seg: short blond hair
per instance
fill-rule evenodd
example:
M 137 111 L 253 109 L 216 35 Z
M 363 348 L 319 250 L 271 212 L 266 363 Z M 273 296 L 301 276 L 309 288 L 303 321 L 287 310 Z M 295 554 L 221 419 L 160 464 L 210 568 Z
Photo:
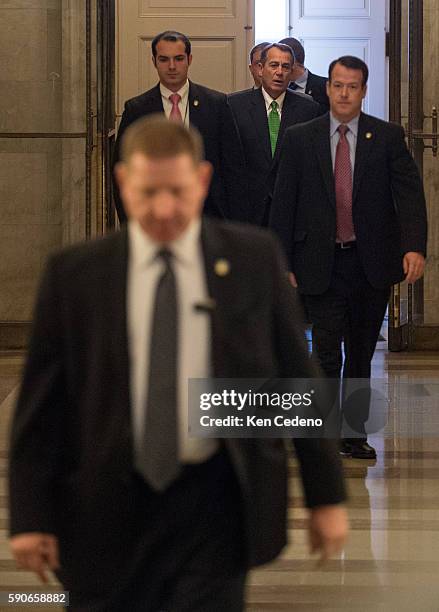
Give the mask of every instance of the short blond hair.
M 167 120 L 163 114 L 153 114 L 139 119 L 128 127 L 122 138 L 121 151 L 121 158 L 126 164 L 134 153 L 141 153 L 151 159 L 163 159 L 177 156 L 181 154 L 188 154 L 197 165 L 204 157 L 204 151 L 202 138 L 197 130 L 193 128 L 187 129 L 183 124 Z

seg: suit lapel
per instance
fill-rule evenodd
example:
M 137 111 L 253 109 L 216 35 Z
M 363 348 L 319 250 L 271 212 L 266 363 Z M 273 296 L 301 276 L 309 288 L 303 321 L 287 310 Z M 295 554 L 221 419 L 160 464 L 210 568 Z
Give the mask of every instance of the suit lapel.
M 361 113 L 359 120 L 356 151 L 355 156 L 355 164 L 353 180 L 353 202 L 355 201 L 364 172 L 366 167 L 366 163 L 375 140 L 376 135 L 368 115 Z
M 199 129 L 204 134 L 206 127 L 206 119 L 208 122 L 208 116 L 206 113 L 206 101 L 200 89 L 196 84 L 189 82 L 188 110 L 189 118 L 189 122 Z
M 333 206 L 336 207 L 335 196 L 335 188 L 331 153 L 330 142 L 330 129 L 329 112 L 323 116 L 314 125 L 314 135 L 313 133 L 315 147 L 319 160 L 321 170 L 328 195 L 330 201 Z
M 214 306 L 211 312 L 211 353 L 212 377 L 226 377 L 231 374 L 227 370 L 228 341 L 230 334 L 229 324 L 230 318 L 230 310 L 236 302 L 236 286 L 233 282 L 233 264 L 220 236 L 219 232 L 214 223 L 207 219 L 203 218 L 201 233 L 201 242 L 204 259 L 207 285 L 209 296 L 214 302 Z
M 164 113 L 164 110 L 160 88 L 160 83 L 157 86 L 150 90 L 150 93 L 146 101 L 148 108 L 148 114 L 157 113 Z
M 294 124 L 294 117 L 295 111 L 294 98 L 295 94 L 290 94 L 287 89 L 282 109 L 282 115 L 274 158 L 275 161 L 279 155 L 281 145 L 283 138 L 285 132 L 288 127 Z
M 313 92 L 313 75 L 309 70 L 308 72 L 308 76 L 305 88 L 305 93 L 312 96 Z
M 312 75 L 308 70 L 308 76 L 307 81 L 305 87 L 305 93 L 309 95 L 312 95 Z
M 272 155 L 266 107 L 264 97 L 260 88 L 253 90 L 250 106 L 250 112 L 256 131 L 259 135 L 260 141 L 265 155 L 271 164 L 272 160 Z
M 127 225 L 124 225 L 117 236 L 117 241 L 114 249 L 109 282 L 109 295 L 107 299 L 108 306 L 108 310 L 111 314 L 109 318 L 110 326 L 108 333 L 111 339 L 113 362 L 117 364 L 117 374 L 119 378 L 120 392 L 123 396 L 124 404 L 127 408 L 130 404 L 129 365 L 128 346 L 126 297 L 127 295 L 128 238 Z

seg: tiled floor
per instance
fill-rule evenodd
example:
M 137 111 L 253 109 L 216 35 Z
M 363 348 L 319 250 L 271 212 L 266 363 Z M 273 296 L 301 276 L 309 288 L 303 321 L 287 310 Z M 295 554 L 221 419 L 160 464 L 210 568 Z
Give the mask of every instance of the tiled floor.
M 291 461 L 291 477 L 295 484 L 289 510 L 291 543 L 278 562 L 252 573 L 248 591 L 248 612 L 262 612 L 275 610 L 308 611 L 391 612 L 396 611 L 439 612 L 439 436 L 416 439 L 396 435 L 386 436 L 380 433 L 370 439 L 379 452 L 376 464 L 352 459 L 344 460 L 350 495 L 349 508 L 351 523 L 351 535 L 341 558 L 332 560 L 319 569 L 308 555 L 306 528 L 306 515 L 297 481 L 297 465 Z M 6 535 L 7 518 L 5 488 L 7 449 L 7 431 L 22 363 L 21 354 L 0 354 L 0 591 L 42 589 L 31 574 L 16 570 L 8 550 Z M 378 350 L 374 362 L 374 376 L 394 383 L 401 375 L 422 386 L 426 379 L 439 382 L 439 355 L 429 353 L 403 354 L 388 354 L 383 350 Z M 392 425 L 396 432 L 407 411 L 414 411 L 418 420 L 423 418 L 422 406 L 398 401 L 391 409 Z M 59 609 L 38 607 L 42 611 Z M 50 588 L 57 589 L 55 581 Z

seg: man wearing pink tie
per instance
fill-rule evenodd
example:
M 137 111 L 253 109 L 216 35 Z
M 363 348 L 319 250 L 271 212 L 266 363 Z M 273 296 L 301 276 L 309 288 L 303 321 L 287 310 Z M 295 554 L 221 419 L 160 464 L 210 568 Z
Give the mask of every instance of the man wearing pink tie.
M 192 61 L 191 42 L 184 34 L 173 31 L 166 31 L 157 35 L 152 41 L 152 60 L 159 76 L 159 83 L 148 91 L 126 101 L 118 132 L 113 159 L 113 168 L 120 159 L 120 144 L 122 136 L 128 126 L 141 117 L 155 113 L 164 113 L 168 119 L 181 122 L 186 126 L 195 126 L 202 135 L 206 159 L 212 164 L 214 172 L 209 193 L 204 206 L 204 214 L 225 219 L 232 216 L 233 206 L 247 200 L 247 189 L 244 179 L 244 158 L 234 120 L 225 94 L 191 82 L 188 78 L 188 71 Z M 120 223 L 126 222 L 126 218 L 116 181 L 113 182 L 113 191 L 116 208 Z
M 327 91 L 330 102 L 330 112 L 310 122 L 289 128 L 284 136 L 271 211 L 270 225 L 281 238 L 288 257 L 291 282 L 301 293 L 312 327 L 313 350 L 328 378 L 339 379 L 343 365 L 343 416 L 357 437 L 346 437 L 342 444 L 342 454 L 361 459 L 376 459 L 375 450 L 368 443 L 366 422 L 369 417 L 369 385 L 372 359 L 389 298 L 391 285 L 406 280 L 411 284 L 423 275 L 427 237 L 426 207 L 422 184 L 417 168 L 406 146 L 403 128 L 363 113 L 360 109 L 367 90 L 368 67 L 360 58 L 344 56 L 330 64 Z M 349 401 L 349 379 L 364 379 L 362 392 Z M 342 339 L 344 343 L 344 363 L 342 352 Z

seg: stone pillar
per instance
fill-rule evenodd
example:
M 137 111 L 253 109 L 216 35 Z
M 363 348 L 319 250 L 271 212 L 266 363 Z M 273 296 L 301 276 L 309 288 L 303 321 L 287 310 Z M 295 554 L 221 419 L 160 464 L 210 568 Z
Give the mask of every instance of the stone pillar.
M 439 156 L 434 158 L 430 149 L 425 151 L 424 158 L 424 182 L 427 200 L 429 224 L 428 249 L 428 255 L 424 286 L 424 299 L 425 309 L 424 324 L 439 326 Z M 439 32 L 439 5 L 437 0 L 424 0 L 424 113 L 430 116 L 433 105 L 439 109 L 439 58 L 438 54 Z M 424 123 L 424 132 L 431 132 L 431 119 L 426 119 Z

